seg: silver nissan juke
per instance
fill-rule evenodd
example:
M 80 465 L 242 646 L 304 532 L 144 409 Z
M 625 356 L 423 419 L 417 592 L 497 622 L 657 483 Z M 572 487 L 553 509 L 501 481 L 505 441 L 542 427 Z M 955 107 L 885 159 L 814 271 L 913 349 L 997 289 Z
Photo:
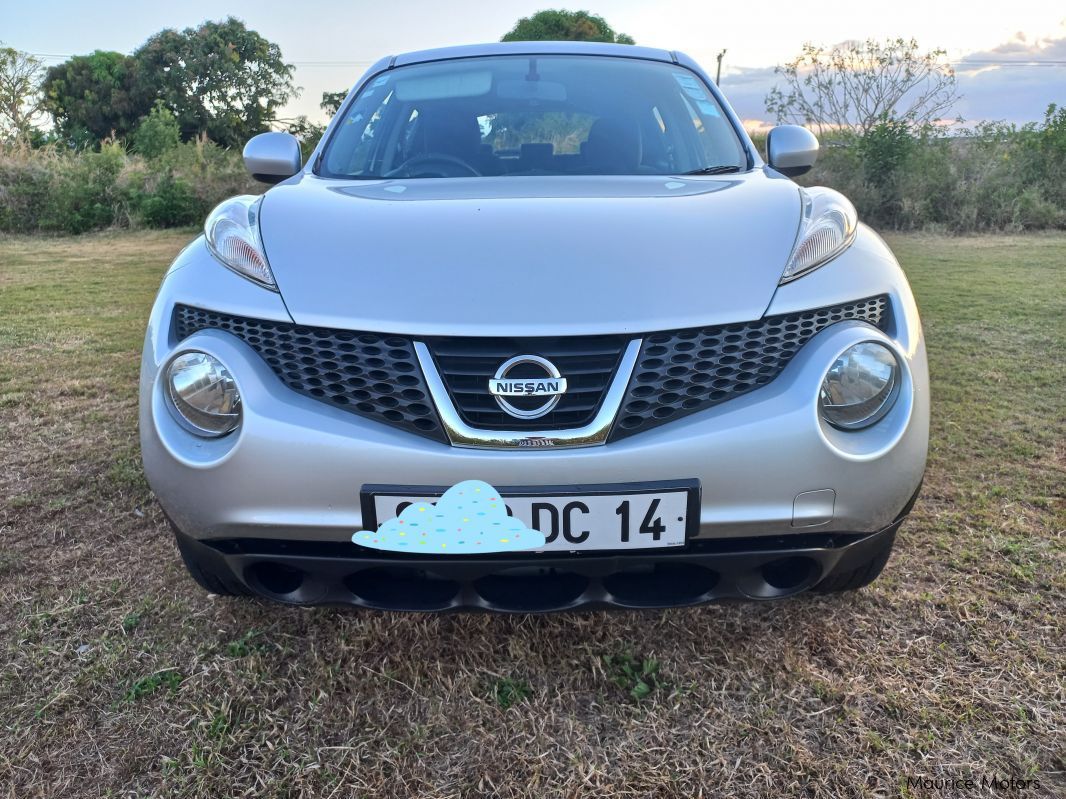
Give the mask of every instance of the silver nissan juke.
M 140 382 L 140 431 L 145 470 L 193 579 L 215 594 L 253 594 L 284 602 L 432 611 L 463 609 L 526 612 L 595 607 L 647 608 L 861 588 L 880 574 L 922 481 L 927 451 L 929 406 L 926 354 L 915 301 L 895 257 L 840 193 L 792 182 L 815 162 L 819 143 L 805 128 L 784 125 L 770 131 L 764 162 L 712 80 L 684 54 L 635 46 L 562 42 L 518 42 L 416 52 L 382 59 L 357 83 L 305 165 L 294 137 L 273 131 L 249 140 L 243 157 L 254 178 L 273 185 L 263 196 L 236 196 L 217 207 L 165 275 L 148 324 Z

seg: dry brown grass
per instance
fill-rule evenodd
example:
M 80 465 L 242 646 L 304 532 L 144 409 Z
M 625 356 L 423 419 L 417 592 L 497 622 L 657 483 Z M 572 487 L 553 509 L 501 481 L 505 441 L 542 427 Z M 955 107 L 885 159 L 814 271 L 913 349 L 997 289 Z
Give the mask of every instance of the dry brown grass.
M 136 233 L 68 239 L 0 239 L 0 795 L 15 797 L 178 796 L 503 796 L 712 797 L 985 795 L 1055 796 L 1066 792 L 1066 714 L 1064 444 L 1066 436 L 1063 236 L 971 239 L 893 238 L 916 287 L 930 338 L 935 400 L 934 440 L 925 492 L 882 579 L 860 594 L 673 611 L 540 617 L 424 616 L 299 609 L 209 597 L 188 580 L 139 470 L 135 432 L 135 383 L 143 324 L 162 268 L 189 235 Z M 907 786 L 907 778 L 986 776 L 1038 779 L 1041 786 L 1014 792 L 985 787 L 931 792 Z M 658 662 L 659 682 L 648 698 L 634 702 L 611 664 L 626 653 Z

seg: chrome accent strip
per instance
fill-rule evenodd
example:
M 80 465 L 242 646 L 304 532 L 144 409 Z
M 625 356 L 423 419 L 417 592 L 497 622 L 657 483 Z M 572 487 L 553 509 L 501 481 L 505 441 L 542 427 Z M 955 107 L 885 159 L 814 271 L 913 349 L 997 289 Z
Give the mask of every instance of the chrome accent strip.
M 578 428 L 541 432 L 529 431 L 489 430 L 471 427 L 464 422 L 458 413 L 439 374 L 427 344 L 414 340 L 413 346 L 429 390 L 452 446 L 470 448 L 500 449 L 521 448 L 570 448 L 600 445 L 604 444 L 620 407 L 638 358 L 642 339 L 633 339 L 627 345 L 599 410 L 590 423 Z

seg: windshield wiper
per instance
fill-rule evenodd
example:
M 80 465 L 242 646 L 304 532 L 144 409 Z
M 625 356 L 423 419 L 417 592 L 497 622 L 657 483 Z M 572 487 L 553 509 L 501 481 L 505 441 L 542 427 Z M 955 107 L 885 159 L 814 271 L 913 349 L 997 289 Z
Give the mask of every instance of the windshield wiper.
M 732 173 L 740 172 L 740 167 L 735 165 L 715 165 L 703 167 L 685 172 L 680 174 L 687 175 L 710 175 Z

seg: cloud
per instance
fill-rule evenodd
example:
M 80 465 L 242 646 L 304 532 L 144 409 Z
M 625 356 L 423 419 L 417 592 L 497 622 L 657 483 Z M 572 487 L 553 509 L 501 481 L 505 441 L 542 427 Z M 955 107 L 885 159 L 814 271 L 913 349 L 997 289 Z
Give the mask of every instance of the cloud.
M 406 507 L 399 516 L 382 524 L 377 531 L 361 531 L 352 535 L 353 542 L 365 547 L 396 552 L 411 552 L 431 555 L 476 554 L 540 549 L 545 545 L 544 535 L 538 531 L 527 528 L 521 521 L 507 515 L 505 504 L 495 488 L 483 481 L 467 480 L 450 487 L 435 504 L 419 502 Z
M 776 75 L 773 67 L 761 67 L 757 68 L 739 67 L 729 71 L 721 77 L 721 89 L 730 103 L 749 129 L 760 127 L 760 120 L 766 120 L 765 97 L 774 86 L 781 81 L 780 76 Z
M 1066 60 L 1066 36 L 1058 37 L 1041 37 L 1030 39 L 1022 32 L 1018 32 L 1008 41 L 988 50 L 973 52 L 963 57 L 958 64 L 960 68 L 968 62 L 993 61 L 1034 61 Z
M 1004 121 L 1017 124 L 1042 121 L 1049 104 L 1063 101 L 1063 92 L 1057 87 L 1066 82 L 1066 67 L 1033 67 L 989 68 L 972 74 L 958 73 L 958 83 L 962 97 L 953 111 L 967 122 L 988 121 Z M 1058 85 L 1053 78 L 1058 71 Z
M 1066 83 L 1066 55 L 1066 36 L 1029 39 L 1019 32 L 1009 41 L 990 49 L 967 54 L 956 63 L 957 80 L 962 97 L 956 112 L 968 121 L 1001 120 L 1018 124 L 1042 120 L 1048 104 L 1064 102 L 1062 88 Z

